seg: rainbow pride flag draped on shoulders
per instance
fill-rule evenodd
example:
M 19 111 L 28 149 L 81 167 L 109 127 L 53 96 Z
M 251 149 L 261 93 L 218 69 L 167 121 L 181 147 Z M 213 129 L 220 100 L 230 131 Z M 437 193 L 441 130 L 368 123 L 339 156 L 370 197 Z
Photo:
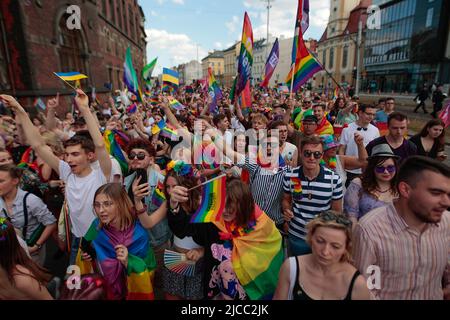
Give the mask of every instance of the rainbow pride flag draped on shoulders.
M 334 135 L 334 131 L 333 127 L 330 122 L 325 118 L 327 117 L 323 117 L 322 121 L 319 123 L 315 133 L 320 136 L 325 135 Z
M 256 204 L 255 207 L 255 215 L 256 223 L 253 230 L 240 236 L 233 237 L 232 264 L 239 281 L 245 290 L 248 297 L 252 300 L 271 300 L 275 291 L 278 280 L 279 271 L 284 260 L 284 254 L 282 248 L 282 237 L 275 224 Z M 221 232 L 225 234 L 229 233 L 223 221 L 213 222 Z
M 150 243 L 150 239 L 148 233 L 138 221 L 124 231 L 119 231 L 109 227 L 105 227 L 101 228 L 99 220 L 95 219 L 83 239 L 90 242 L 96 253 L 96 261 L 107 284 L 107 294 L 108 300 L 113 300 L 126 298 L 128 300 L 154 300 L 154 295 L 152 283 L 156 266 L 156 260 Z M 128 250 L 128 267 L 126 268 L 116 257 L 115 246 L 120 244 L 125 245 Z M 90 272 L 85 268 L 81 268 L 81 274 Z

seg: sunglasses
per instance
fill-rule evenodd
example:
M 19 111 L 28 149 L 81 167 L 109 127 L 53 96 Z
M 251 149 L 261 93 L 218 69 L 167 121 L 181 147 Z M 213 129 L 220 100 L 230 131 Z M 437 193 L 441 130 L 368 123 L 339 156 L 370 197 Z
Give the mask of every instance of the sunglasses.
M 385 167 L 383 166 L 376 166 L 375 168 L 375 172 L 379 174 L 381 174 L 385 172 L 387 170 L 389 174 L 396 172 L 396 168 L 395 165 L 389 165 Z
M 352 221 L 350 219 L 343 215 L 337 215 L 331 212 L 327 211 L 319 214 L 318 217 L 322 220 L 327 222 L 332 221 L 334 221 L 339 224 L 349 227 L 352 225 Z
M 133 152 L 131 154 L 130 152 L 129 158 L 130 160 L 134 160 L 136 158 L 139 160 L 144 160 L 146 156 L 146 154 L 144 153 L 139 153 L 137 154 Z
M 313 152 L 308 150 L 306 150 L 303 152 L 303 156 L 307 158 L 309 158 L 313 155 L 316 160 L 320 159 L 323 155 L 323 153 L 318 151 Z

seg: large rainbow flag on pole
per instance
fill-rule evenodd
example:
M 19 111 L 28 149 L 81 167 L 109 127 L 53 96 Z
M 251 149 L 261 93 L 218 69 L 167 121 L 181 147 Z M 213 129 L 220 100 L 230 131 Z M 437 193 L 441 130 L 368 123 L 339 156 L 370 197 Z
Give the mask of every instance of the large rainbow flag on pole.
M 222 98 L 222 93 L 215 79 L 212 68 L 210 66 L 208 69 L 208 92 L 210 96 L 212 99 L 211 105 L 209 107 L 210 112 L 215 113 L 217 112 L 217 104 L 218 100 Z
M 224 174 L 207 182 L 203 187 L 202 192 L 202 198 L 200 206 L 191 218 L 191 223 L 205 223 L 210 222 L 219 221 L 222 215 L 225 205 L 226 183 L 226 175 Z
M 125 84 L 130 92 L 132 92 L 136 97 L 141 96 L 139 92 L 139 85 L 138 80 L 132 61 L 131 50 L 129 46 L 126 51 L 126 55 L 124 65 L 124 72 L 123 79 Z
M 238 63 L 238 78 L 235 90 L 235 96 L 239 96 L 244 89 L 247 83 L 250 79 L 252 71 L 253 57 L 253 34 L 251 22 L 247 12 L 245 12 L 241 44 L 241 48 Z
M 108 285 L 107 296 L 111 299 L 120 299 L 124 292 L 127 300 L 154 300 L 154 295 L 152 281 L 156 264 L 156 260 L 150 242 L 149 235 L 139 222 L 135 222 L 129 229 L 122 232 L 123 240 L 127 247 L 128 251 L 128 266 L 125 268 L 117 259 L 115 248 L 119 243 L 114 243 L 116 238 L 109 235 L 116 232 L 110 230 L 106 231 L 100 224 L 99 220 L 95 219 L 83 239 L 91 244 L 95 250 L 97 262 L 99 263 L 104 277 Z M 93 270 L 83 269 L 82 274 Z M 126 283 L 120 283 L 123 278 Z M 125 279 L 121 276 L 125 273 Z
M 255 209 L 254 216 L 256 220 L 255 224 L 249 232 L 244 232 L 242 235 L 232 238 L 233 245 L 232 254 L 232 265 L 240 283 L 245 290 L 248 297 L 252 300 L 271 300 L 277 285 L 279 271 L 284 260 L 284 255 L 282 245 L 282 238 L 273 221 L 255 204 Z M 230 234 L 223 221 L 213 222 L 224 235 Z
M 296 92 L 304 84 L 316 73 L 322 69 L 321 65 L 314 58 L 307 49 L 303 39 L 303 34 L 309 26 L 309 0 L 298 0 L 298 6 L 292 54 L 292 66 L 285 82 L 292 88 L 292 92 Z

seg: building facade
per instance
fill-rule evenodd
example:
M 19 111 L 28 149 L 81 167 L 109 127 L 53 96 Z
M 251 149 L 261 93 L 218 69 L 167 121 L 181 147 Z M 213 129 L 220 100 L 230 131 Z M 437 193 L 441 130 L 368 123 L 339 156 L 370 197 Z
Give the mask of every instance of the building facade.
M 85 74 L 90 78 L 81 80 L 82 88 L 89 92 L 94 86 L 99 95 L 109 92 L 109 87 L 116 89 L 122 87 L 123 65 L 126 49 L 131 46 L 134 67 L 139 75 L 146 62 L 146 36 L 144 26 L 145 16 L 136 0 L 73 0 L 69 3 L 58 1 L 29 1 L 1 0 L 0 5 L 1 42 L 0 55 L 0 84 L 2 91 L 12 94 L 29 104 L 37 97 L 54 96 L 58 91 L 61 95 L 61 105 L 70 103 L 73 92 L 61 81 L 53 75 L 53 72 L 62 72 L 77 71 Z M 67 10 L 72 4 L 80 8 L 80 29 L 70 29 L 67 22 L 73 15 Z
M 254 42 L 253 53 L 252 79 L 252 85 L 256 85 L 262 81 L 262 78 L 265 72 L 266 54 L 266 46 L 267 46 L 266 39 L 262 39 Z M 268 55 L 270 52 L 267 53 Z
M 450 61 L 447 48 L 449 34 L 450 2 L 445 0 L 424 1 L 420 0 L 403 0 L 399 1 L 373 0 L 373 4 L 378 5 L 381 10 L 381 29 L 367 30 L 364 63 L 367 72 L 367 76 L 362 83 L 364 89 L 372 91 L 414 93 L 425 84 L 430 85 L 434 82 L 450 84 Z
M 237 74 L 237 62 L 240 52 L 241 42 L 239 41 L 227 49 L 223 51 L 224 55 L 224 61 L 225 65 L 224 70 L 224 85 L 228 87 L 231 87 Z
M 225 66 L 224 55 L 223 51 L 213 51 L 215 52 L 210 52 L 206 57 L 202 59 L 202 70 L 203 78 L 207 77 L 208 73 L 208 69 L 210 66 L 213 70 L 214 76 L 216 80 L 219 84 L 223 84 L 224 82 L 224 76 Z
M 317 60 L 325 67 L 326 71 L 321 71 L 316 74 L 314 78 L 314 88 L 321 90 L 331 89 L 337 86 L 329 75 L 330 74 L 338 84 L 344 88 L 356 85 L 357 53 L 358 47 L 357 43 L 358 37 L 358 27 L 361 22 L 362 33 L 365 32 L 367 21 L 367 8 L 371 5 L 371 0 L 349 0 L 342 1 L 330 0 L 330 17 L 327 27 L 317 45 Z M 363 70 L 363 64 L 364 42 L 360 47 L 360 68 L 361 74 L 365 74 Z
M 185 64 L 184 77 L 185 84 L 189 85 L 190 84 L 195 80 L 202 79 L 202 66 L 198 61 L 194 60 L 191 61 Z

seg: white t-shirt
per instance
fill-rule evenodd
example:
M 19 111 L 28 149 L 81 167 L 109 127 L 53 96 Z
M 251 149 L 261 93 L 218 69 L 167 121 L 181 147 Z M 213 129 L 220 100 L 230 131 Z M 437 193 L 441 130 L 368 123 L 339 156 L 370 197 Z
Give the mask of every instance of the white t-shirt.
M 365 146 L 373 140 L 380 136 L 378 128 L 377 128 L 370 123 L 366 131 L 362 130 L 358 131 L 359 126 L 355 123 L 351 123 L 348 127 L 343 129 L 340 140 L 340 145 L 346 145 L 346 150 L 345 155 L 358 157 L 358 148 L 354 140 L 354 133 L 356 132 L 363 136 L 364 140 L 363 142 Z M 359 169 L 354 170 L 346 170 L 349 172 L 356 174 L 361 174 L 363 170 Z
M 115 176 L 118 175 L 120 176 L 120 181 L 122 181 L 123 174 L 119 163 L 114 157 L 110 155 L 111 163 L 111 173 L 110 180 L 108 181 L 113 181 Z M 91 168 L 94 170 L 101 170 L 100 164 L 98 160 L 92 163 L 91 164 Z
M 292 160 L 295 152 L 297 151 L 297 147 L 295 145 L 288 142 L 285 142 L 285 145 L 283 150 L 281 154 L 281 155 L 283 158 L 284 159 L 288 158 L 288 160 Z M 289 155 L 290 153 L 290 157 L 286 157 Z
M 100 187 L 108 182 L 101 169 L 93 169 L 89 175 L 85 177 L 78 177 L 72 173 L 69 165 L 60 159 L 59 167 L 60 177 L 65 183 L 65 194 L 69 209 L 72 228 L 72 233 L 77 237 L 83 237 L 86 233 L 95 218 L 93 204 L 95 192 Z

